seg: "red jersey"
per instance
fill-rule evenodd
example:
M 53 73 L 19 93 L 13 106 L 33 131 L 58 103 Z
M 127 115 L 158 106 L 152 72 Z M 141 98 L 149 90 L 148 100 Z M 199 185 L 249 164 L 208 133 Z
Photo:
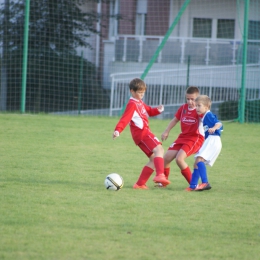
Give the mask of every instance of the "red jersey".
M 180 121 L 181 131 L 180 135 L 178 137 L 178 141 L 185 139 L 191 139 L 195 138 L 194 140 L 198 138 L 198 137 L 204 139 L 204 133 L 202 124 L 200 123 L 200 119 L 197 113 L 195 107 L 194 109 L 190 109 L 187 104 L 183 104 L 178 110 L 175 115 L 176 118 Z
M 129 123 L 130 127 L 130 128 L 133 140 L 138 145 L 144 136 L 145 136 L 151 132 L 149 126 L 148 116 L 156 116 L 160 114 L 160 112 L 157 108 L 153 108 L 145 104 L 142 100 L 138 100 L 131 97 L 122 116 L 119 121 L 115 128 L 115 131 L 118 131 L 120 134 Z

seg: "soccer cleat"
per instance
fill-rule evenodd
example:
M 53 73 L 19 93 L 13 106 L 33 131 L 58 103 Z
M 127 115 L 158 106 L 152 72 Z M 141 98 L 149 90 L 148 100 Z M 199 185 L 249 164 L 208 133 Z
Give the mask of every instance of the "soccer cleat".
M 189 187 L 184 190 L 189 192 L 191 191 L 194 191 L 196 189 L 193 189 Z
M 160 174 L 156 176 L 153 178 L 153 181 L 156 183 L 160 183 L 164 186 L 166 186 L 170 184 L 170 181 L 166 178 L 164 174 Z
M 198 191 L 202 191 L 211 189 L 211 187 L 209 183 L 203 183 L 199 184 L 195 190 Z
M 144 184 L 145 185 L 140 185 L 140 186 L 136 183 L 133 185 L 133 189 L 146 189 L 147 191 L 148 187 Z

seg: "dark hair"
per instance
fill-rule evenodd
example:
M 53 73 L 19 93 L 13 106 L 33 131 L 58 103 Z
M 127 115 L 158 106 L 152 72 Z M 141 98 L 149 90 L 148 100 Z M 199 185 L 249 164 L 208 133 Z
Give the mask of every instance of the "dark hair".
M 132 80 L 131 81 L 129 84 L 129 89 L 134 91 L 135 92 L 139 90 L 146 90 L 146 85 L 144 81 L 138 78 L 136 78 Z
M 199 94 L 199 90 L 198 87 L 192 86 L 188 87 L 186 90 L 186 94 Z

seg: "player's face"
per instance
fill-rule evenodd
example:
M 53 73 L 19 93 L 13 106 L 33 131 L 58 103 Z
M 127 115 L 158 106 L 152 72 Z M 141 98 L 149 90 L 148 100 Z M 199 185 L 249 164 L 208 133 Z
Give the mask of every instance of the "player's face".
M 204 114 L 208 111 L 208 107 L 203 104 L 200 102 L 196 102 L 196 111 L 198 114 L 199 115 L 203 115 Z
M 132 97 L 138 100 L 139 100 L 143 99 L 145 92 L 145 90 L 141 90 L 135 91 L 131 90 Z
M 190 109 L 194 109 L 195 107 L 195 99 L 196 99 L 198 95 L 196 94 L 186 94 L 186 101 L 188 105 L 188 106 Z

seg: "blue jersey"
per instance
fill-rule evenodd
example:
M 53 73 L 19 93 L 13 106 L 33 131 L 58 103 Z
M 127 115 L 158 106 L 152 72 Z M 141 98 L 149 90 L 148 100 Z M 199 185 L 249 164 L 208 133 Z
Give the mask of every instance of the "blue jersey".
M 209 136 L 208 129 L 214 127 L 216 123 L 222 123 L 218 120 L 217 116 L 210 111 L 207 111 L 204 115 L 202 119 L 205 136 L 205 140 Z M 223 131 L 223 124 L 219 129 L 215 130 L 216 131 L 212 134 L 210 134 L 211 135 L 215 135 L 219 136 L 221 135 L 221 131 Z

